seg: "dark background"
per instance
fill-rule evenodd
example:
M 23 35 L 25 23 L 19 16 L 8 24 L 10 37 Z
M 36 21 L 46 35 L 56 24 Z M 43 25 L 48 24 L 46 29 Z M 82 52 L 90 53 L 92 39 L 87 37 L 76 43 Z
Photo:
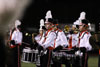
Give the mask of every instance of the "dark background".
M 53 17 L 54 18 L 58 19 L 59 21 L 59 23 L 67 23 L 65 24 L 70 23 L 72 23 L 78 19 L 80 15 L 81 12 L 84 11 L 86 12 L 86 20 L 87 18 L 90 22 L 91 23 L 95 23 L 97 26 L 100 20 L 100 7 L 99 2 L 95 1 L 90 0 L 92 1 L 79 0 L 81 1 L 74 0 L 76 1 L 72 0 L 30 0 L 32 1 L 28 7 L 27 7 L 21 20 L 22 21 L 22 25 L 24 29 L 29 28 L 31 27 L 35 29 L 39 29 L 39 23 L 40 19 L 44 19 L 47 11 L 50 10 L 51 10 Z

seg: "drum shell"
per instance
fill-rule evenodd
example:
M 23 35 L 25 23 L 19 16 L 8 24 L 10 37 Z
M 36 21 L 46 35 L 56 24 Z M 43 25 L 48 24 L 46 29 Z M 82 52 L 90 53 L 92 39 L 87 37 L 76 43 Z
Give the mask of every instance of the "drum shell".
M 22 62 L 31 63 L 29 62 L 34 63 L 36 62 L 36 58 L 38 57 L 36 57 L 38 53 L 38 50 L 25 49 L 23 49 L 23 51 L 21 60 Z

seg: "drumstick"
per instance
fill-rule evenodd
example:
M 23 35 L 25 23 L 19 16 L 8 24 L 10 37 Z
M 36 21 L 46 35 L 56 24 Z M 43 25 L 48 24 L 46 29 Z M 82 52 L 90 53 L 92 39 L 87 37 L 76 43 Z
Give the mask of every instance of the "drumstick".
M 27 45 L 30 46 L 30 44 L 25 42 L 22 42 L 22 43 Z
M 64 49 L 60 50 L 61 52 L 66 51 L 70 51 L 75 49 L 66 48 L 62 48 Z
M 63 52 L 64 51 L 72 51 L 70 50 L 59 50 Z
M 64 48 L 61 50 L 73 50 L 75 49 L 68 48 Z

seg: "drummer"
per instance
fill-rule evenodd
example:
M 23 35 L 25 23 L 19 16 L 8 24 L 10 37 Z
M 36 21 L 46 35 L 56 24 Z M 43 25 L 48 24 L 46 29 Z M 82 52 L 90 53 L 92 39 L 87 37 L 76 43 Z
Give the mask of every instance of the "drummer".
M 86 19 L 84 15 L 85 15 L 85 12 L 80 13 L 84 16 L 80 17 L 79 22 L 79 32 L 80 30 L 78 41 L 77 48 L 81 49 L 79 50 L 83 52 L 83 55 L 81 61 L 82 59 L 82 67 L 88 67 L 88 51 L 92 50 L 92 47 L 89 42 L 89 39 L 91 35 L 89 31 L 88 30 L 89 26 L 88 25 L 89 21 Z M 76 65 L 75 63 L 74 67 L 78 67 L 80 65 L 78 64 Z
M 55 31 L 56 35 L 55 45 L 55 49 L 53 51 L 55 52 L 67 47 L 68 45 L 67 39 L 64 32 L 58 28 L 58 23 L 57 25 L 58 21 L 56 20 L 55 19 L 53 23 L 54 27 L 53 25 L 53 30 Z M 53 61 L 53 63 L 52 67 L 61 67 L 61 63 L 59 63 L 55 61 Z
M 15 62 L 11 65 L 10 66 L 11 67 L 11 66 L 14 67 L 21 67 L 20 56 L 20 47 L 22 43 L 22 39 L 23 37 L 21 29 L 21 22 L 18 20 L 16 20 L 15 23 L 15 29 L 13 33 L 11 34 L 10 45 L 11 43 L 10 48 L 11 48 L 13 53 L 12 52 L 13 56 L 13 61 Z M 9 64 L 8 66 L 9 67 Z
M 78 21 L 75 21 L 72 26 L 72 28 L 66 36 L 68 41 L 68 45 L 69 43 L 68 48 L 69 49 L 74 49 L 78 43 L 79 30 L 79 25 Z M 71 67 L 71 64 L 69 60 L 68 60 L 66 64 L 67 67 Z M 73 64 L 72 63 L 72 65 L 73 65 Z
M 45 50 L 46 50 L 45 53 L 42 58 L 41 67 L 50 67 L 51 60 L 52 54 L 51 53 L 54 48 L 54 41 L 56 37 L 56 35 L 54 31 L 53 30 L 53 20 L 50 9 L 49 11 L 47 11 L 45 19 L 46 19 L 45 23 L 45 27 L 47 30 L 44 36 L 44 38 L 43 36 L 39 42 L 38 42 L 40 46 L 39 47 L 40 50 L 41 48 Z
M 39 34 L 35 37 L 35 41 L 38 43 L 38 47 L 40 45 L 41 47 L 42 42 L 43 42 L 46 29 L 45 28 L 44 23 L 44 19 L 41 19 L 40 21 L 40 25 Z
M 91 50 L 92 48 L 92 47 L 89 42 L 89 39 L 91 35 L 89 31 L 88 30 L 88 20 L 84 19 L 80 22 L 83 24 L 80 24 L 79 28 L 80 32 L 79 37 L 79 42 L 77 46 L 78 48 L 79 46 L 80 50 L 84 52 L 82 60 L 83 64 L 82 62 L 82 67 L 88 67 L 88 56 L 87 52 Z
M 69 46 L 68 44 L 68 48 L 72 48 L 76 47 L 76 46 L 78 43 L 79 30 L 79 26 L 78 21 L 75 21 L 72 26 L 72 29 L 70 30 L 68 35 L 67 35 Z
M 44 24 L 44 19 L 41 19 L 40 22 L 39 34 L 35 37 L 35 41 L 36 41 L 38 45 L 37 46 L 38 51 L 39 49 L 39 53 L 38 53 L 40 56 L 40 66 L 38 65 L 37 67 L 44 67 L 42 66 L 43 64 L 42 63 L 44 59 L 42 58 L 45 56 L 41 55 L 41 51 L 43 51 L 42 42 L 44 41 L 45 35 L 46 31 L 45 33 L 46 30 Z M 39 56 L 38 57 L 39 59 Z

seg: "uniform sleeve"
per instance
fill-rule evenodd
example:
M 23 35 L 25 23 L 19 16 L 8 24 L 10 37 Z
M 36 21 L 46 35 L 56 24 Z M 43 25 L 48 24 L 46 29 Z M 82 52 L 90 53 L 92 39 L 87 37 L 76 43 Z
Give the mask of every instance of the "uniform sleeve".
M 85 46 L 87 50 L 88 51 L 92 50 L 92 47 L 89 42 L 89 39 L 91 35 L 89 34 L 85 34 L 85 39 L 84 37 L 85 41 L 84 39 L 85 45 Z
M 37 35 L 35 38 L 35 39 L 38 44 L 38 45 L 42 45 L 43 42 L 45 38 L 44 37 L 44 36 Z
M 16 37 L 16 41 L 15 42 L 16 44 L 20 44 L 21 46 L 23 35 L 20 31 L 19 33 L 21 34 L 16 33 L 18 34 Z
M 20 39 L 19 43 L 22 43 L 23 35 L 21 32 Z
M 15 40 L 15 39 L 16 35 L 15 37 L 16 33 L 15 31 L 12 33 L 11 40 Z
M 61 40 L 62 44 L 60 45 L 65 47 L 68 46 L 68 42 L 66 37 L 64 33 L 65 32 L 59 32 L 59 36 Z
M 46 39 L 46 40 L 43 44 L 44 49 L 45 48 L 52 47 L 54 46 L 54 41 L 56 37 L 56 34 L 53 32 L 51 32 Z
M 38 34 L 35 38 L 36 42 L 37 41 L 41 38 L 40 37 Z
M 37 44 L 40 40 L 40 36 L 38 34 L 35 38 L 35 42 L 36 40 Z
M 42 45 L 43 42 L 45 38 L 43 36 L 39 42 L 38 40 L 38 44 L 41 45 Z

